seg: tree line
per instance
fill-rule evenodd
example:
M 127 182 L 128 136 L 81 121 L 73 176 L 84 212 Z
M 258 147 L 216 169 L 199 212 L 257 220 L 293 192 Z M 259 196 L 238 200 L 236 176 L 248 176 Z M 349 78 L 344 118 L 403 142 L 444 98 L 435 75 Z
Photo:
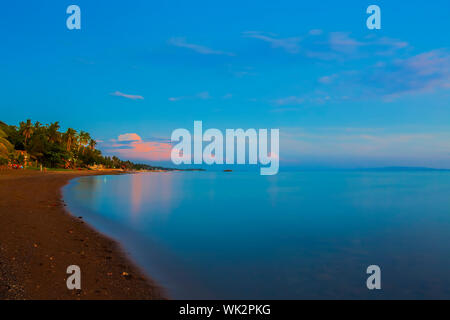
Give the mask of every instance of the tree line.
M 43 124 L 37 121 L 33 123 L 30 119 L 25 122 L 20 122 L 18 126 L 10 125 L 0 121 L 0 165 L 5 165 L 13 163 L 20 164 L 25 164 L 25 156 L 29 157 L 28 161 L 35 164 L 50 168 L 84 168 L 95 165 L 101 165 L 106 168 L 112 168 L 132 170 L 155 170 L 164 168 L 151 166 L 144 164 L 136 164 L 130 161 L 124 161 L 115 156 L 111 157 L 102 155 L 101 151 L 96 148 L 97 143 L 88 132 L 68 128 L 65 132 L 61 132 L 59 122 L 55 122 L 48 124 Z

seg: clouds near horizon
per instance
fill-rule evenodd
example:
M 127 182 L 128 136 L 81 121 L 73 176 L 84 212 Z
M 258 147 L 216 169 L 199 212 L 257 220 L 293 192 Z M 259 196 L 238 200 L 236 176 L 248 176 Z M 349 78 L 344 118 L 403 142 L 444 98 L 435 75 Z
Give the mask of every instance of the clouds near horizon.
M 328 160 L 333 160 L 336 166 L 345 166 L 350 167 L 355 165 L 364 166 L 386 166 L 395 165 L 439 167 L 448 167 L 450 160 L 450 131 L 439 131 L 431 132 L 423 130 L 418 131 L 405 129 L 401 130 L 395 130 L 384 128 L 343 128 L 280 128 L 280 152 L 288 163 L 293 161 L 299 164 L 324 163 Z
M 118 156 L 119 158 L 142 161 L 169 161 L 172 145 L 169 143 L 158 141 L 149 141 L 142 139 L 137 133 L 126 133 L 124 134 L 120 134 L 117 139 L 112 139 L 111 143 L 101 145 L 102 148 L 109 154 Z

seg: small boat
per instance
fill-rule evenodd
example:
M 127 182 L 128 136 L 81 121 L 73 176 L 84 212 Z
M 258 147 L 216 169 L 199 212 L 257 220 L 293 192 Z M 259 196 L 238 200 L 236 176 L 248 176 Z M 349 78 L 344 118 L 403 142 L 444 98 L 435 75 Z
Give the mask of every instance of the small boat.
M 232 170 L 230 169 L 226 169 L 222 171 L 226 172 L 232 172 Z

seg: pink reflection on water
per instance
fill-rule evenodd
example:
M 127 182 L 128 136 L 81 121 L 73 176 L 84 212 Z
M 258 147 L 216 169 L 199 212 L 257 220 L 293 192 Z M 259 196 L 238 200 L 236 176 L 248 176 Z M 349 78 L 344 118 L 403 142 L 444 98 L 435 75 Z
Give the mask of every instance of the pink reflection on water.
M 142 175 L 140 174 L 134 174 L 132 177 L 131 182 L 131 186 L 130 190 L 131 194 L 131 213 L 132 217 L 137 217 L 141 209 L 142 199 Z
M 175 203 L 176 199 L 174 199 L 173 186 L 173 173 L 167 172 L 162 172 L 160 173 L 141 173 L 132 175 L 130 183 L 130 208 L 131 216 L 134 220 L 143 213 L 163 213 L 167 214 L 170 213 Z M 151 209 L 155 207 L 155 211 Z

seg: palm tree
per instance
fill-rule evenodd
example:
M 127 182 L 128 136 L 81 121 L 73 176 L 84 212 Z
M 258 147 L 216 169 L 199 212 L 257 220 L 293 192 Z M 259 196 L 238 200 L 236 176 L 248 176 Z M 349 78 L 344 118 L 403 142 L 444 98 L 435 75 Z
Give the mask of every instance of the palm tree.
M 25 146 L 26 144 L 28 139 L 30 138 L 34 131 L 34 128 L 32 124 L 30 119 L 28 119 L 26 123 L 22 122 L 20 124 L 20 129 L 19 129 L 21 133 L 24 137 Z
M 80 131 L 79 136 L 79 150 L 82 146 L 83 148 L 83 155 L 84 153 L 84 148 L 89 142 L 91 138 L 89 134 L 90 133 L 88 133 L 84 131 Z
M 4 131 L 0 129 L 0 165 L 5 164 L 7 163 L 10 155 L 14 150 L 14 146 L 7 140 L 7 135 Z
M 55 143 L 60 141 L 60 135 L 59 131 L 58 131 L 60 127 L 59 122 L 54 122 L 49 125 L 47 129 L 47 133 L 49 142 Z
M 76 130 L 72 129 L 73 128 L 68 128 L 65 134 L 66 143 L 67 147 L 67 151 L 70 151 L 73 144 L 76 139 Z
M 89 142 L 89 146 L 93 152 L 94 149 L 95 151 L 95 145 L 96 147 L 97 143 L 94 139 L 90 139 Z

